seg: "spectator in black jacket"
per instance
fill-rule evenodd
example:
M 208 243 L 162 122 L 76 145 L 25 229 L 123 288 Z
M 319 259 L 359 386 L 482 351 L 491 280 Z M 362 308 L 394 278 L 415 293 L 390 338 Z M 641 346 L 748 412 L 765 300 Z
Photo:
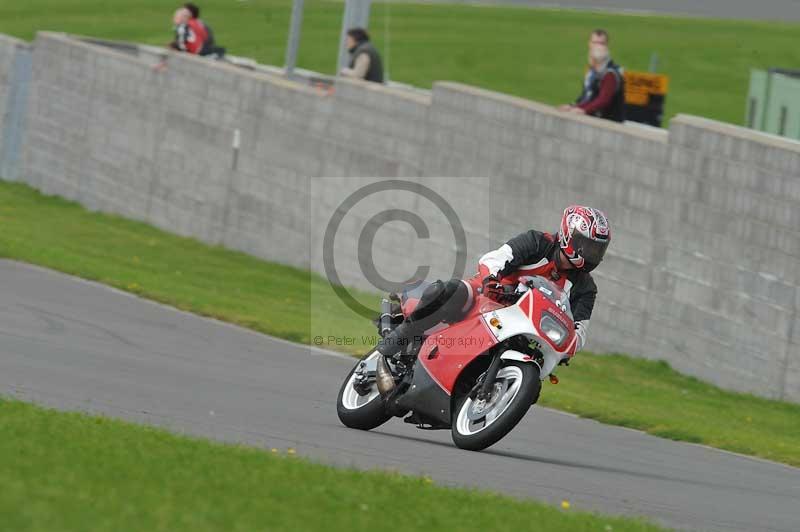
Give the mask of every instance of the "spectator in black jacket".
M 585 76 L 581 93 L 574 104 L 561 106 L 562 110 L 568 111 L 579 114 L 585 114 L 620 122 L 625 121 L 624 110 L 624 73 L 622 67 L 618 65 L 611 59 L 608 45 L 609 41 L 608 33 L 601 28 L 593 31 L 590 37 L 588 58 L 589 68 Z

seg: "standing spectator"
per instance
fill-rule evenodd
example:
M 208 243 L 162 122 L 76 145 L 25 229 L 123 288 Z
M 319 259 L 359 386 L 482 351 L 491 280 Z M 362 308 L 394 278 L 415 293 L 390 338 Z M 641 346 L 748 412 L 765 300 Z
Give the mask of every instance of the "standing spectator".
M 206 36 L 203 46 L 199 53 L 200 56 L 215 55 L 222 57 L 225 53 L 225 48 L 216 46 L 214 35 L 212 29 L 204 20 L 200 19 L 200 9 L 195 3 L 187 3 L 182 6 L 189 10 L 191 15 L 191 19 L 196 24 L 204 29 Z
M 181 7 L 175 13 L 173 19 L 175 27 L 175 40 L 170 46 L 174 49 L 193 54 L 200 54 L 207 39 L 207 34 L 205 29 L 196 19 L 192 19 L 190 10 L 185 7 Z
M 584 79 L 582 91 L 574 104 L 559 107 L 563 110 L 580 114 L 586 114 L 619 122 L 624 121 L 624 79 L 622 67 L 616 64 L 610 57 L 608 33 L 602 29 L 592 31 L 589 42 L 589 52 L 588 56 L 589 68 Z
M 378 52 L 369 40 L 369 36 L 365 29 L 361 28 L 353 28 L 347 31 L 346 44 L 350 57 L 349 67 L 342 69 L 341 73 L 343 76 L 361 79 L 372 82 L 383 83 L 383 69 L 381 59 Z
M 590 50 L 593 45 L 600 45 L 608 47 L 610 42 L 610 37 L 607 31 L 603 29 L 595 29 L 590 35 L 589 43 L 588 44 Z

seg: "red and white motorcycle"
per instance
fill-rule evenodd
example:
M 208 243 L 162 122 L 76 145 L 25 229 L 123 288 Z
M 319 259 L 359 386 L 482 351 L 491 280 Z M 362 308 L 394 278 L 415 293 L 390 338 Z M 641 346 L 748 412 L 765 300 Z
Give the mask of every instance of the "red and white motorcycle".
M 513 429 L 539 397 L 542 381 L 547 378 L 554 383 L 559 382 L 552 372 L 558 364 L 568 362 L 577 340 L 567 294 L 544 277 L 526 277 L 508 291 L 505 305 L 480 294 L 467 317 L 407 345 L 398 355 L 385 359 L 375 352 L 358 362 L 343 383 L 337 401 L 338 416 L 343 424 L 352 428 L 367 430 L 377 427 L 394 416 L 407 416 L 406 421 L 424 429 L 451 429 L 453 441 L 460 449 L 481 450 L 497 442 Z M 384 299 L 378 331 L 384 336 L 408 316 L 418 302 L 425 285 Z

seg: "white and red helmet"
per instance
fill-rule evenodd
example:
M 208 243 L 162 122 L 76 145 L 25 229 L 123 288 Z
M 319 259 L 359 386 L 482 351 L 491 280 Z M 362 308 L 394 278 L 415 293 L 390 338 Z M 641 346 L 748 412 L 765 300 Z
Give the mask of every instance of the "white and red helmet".
M 602 211 L 587 206 L 571 205 L 564 210 L 558 234 L 558 240 L 560 248 L 575 268 L 588 272 L 594 269 L 602 260 L 610 241 L 611 232 L 607 217 Z

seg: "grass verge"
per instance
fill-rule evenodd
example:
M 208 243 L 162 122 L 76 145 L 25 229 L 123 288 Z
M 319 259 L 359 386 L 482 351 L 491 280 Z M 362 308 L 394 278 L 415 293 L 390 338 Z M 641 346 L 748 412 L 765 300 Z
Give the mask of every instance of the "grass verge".
M 87 211 L 76 204 L 55 197 L 45 197 L 25 185 L 0 183 L 0 256 L 29 262 L 100 282 L 195 313 L 211 316 L 301 343 L 312 343 L 317 335 L 324 339 L 323 346 L 351 353 L 362 353 L 374 330 L 371 324 L 345 307 L 322 278 L 309 272 L 262 261 L 247 255 L 168 234 L 142 223 Z M 673 371 L 667 364 L 618 355 L 604 356 L 581 353 L 571 367 L 560 369 L 561 384 L 547 386 L 542 395 L 542 404 L 612 424 L 637 428 L 662 437 L 705 444 L 800 466 L 800 405 L 758 398 L 750 395 L 728 392 Z M 328 337 L 356 339 L 350 346 L 327 341 Z
M 374 2 L 370 27 L 392 79 L 428 88 L 435 79 L 459 81 L 552 104 L 564 103 L 578 95 L 584 67 L 588 32 L 599 26 L 611 31 L 613 56 L 629 70 L 648 70 L 652 53 L 658 53 L 658 70 L 672 77 L 665 119 L 683 112 L 739 124 L 744 120 L 750 68 L 797 67 L 800 62 L 800 49 L 796 45 L 799 24 L 681 18 L 676 17 L 508 7 Z M 0 31 L 30 40 L 37 30 L 52 30 L 161 45 L 170 40 L 172 4 L 157 0 L 27 0 L 23 2 L 5 2 L 0 5 Z M 250 0 L 246 2 L 204 0 L 202 16 L 212 25 L 218 41 L 234 54 L 253 57 L 262 62 L 282 66 L 291 10 L 291 0 Z M 299 59 L 299 66 L 333 74 L 344 2 L 306 0 Z
M 559 510 L 541 503 L 517 500 L 485 492 L 438 487 L 426 479 L 387 473 L 344 470 L 312 463 L 283 453 L 279 455 L 252 448 L 226 445 L 175 435 L 156 429 L 84 414 L 56 412 L 20 402 L 0 400 L 0 472 L 2 529 L 18 531 L 97 530 L 201 531 L 206 530 L 249 531 L 255 530 L 288 531 L 380 530 L 388 523 L 402 523 L 402 530 L 438 530 L 481 531 L 495 529 L 500 521 L 508 530 L 529 529 L 533 522 L 538 530 L 646 532 L 662 530 L 644 521 Z

